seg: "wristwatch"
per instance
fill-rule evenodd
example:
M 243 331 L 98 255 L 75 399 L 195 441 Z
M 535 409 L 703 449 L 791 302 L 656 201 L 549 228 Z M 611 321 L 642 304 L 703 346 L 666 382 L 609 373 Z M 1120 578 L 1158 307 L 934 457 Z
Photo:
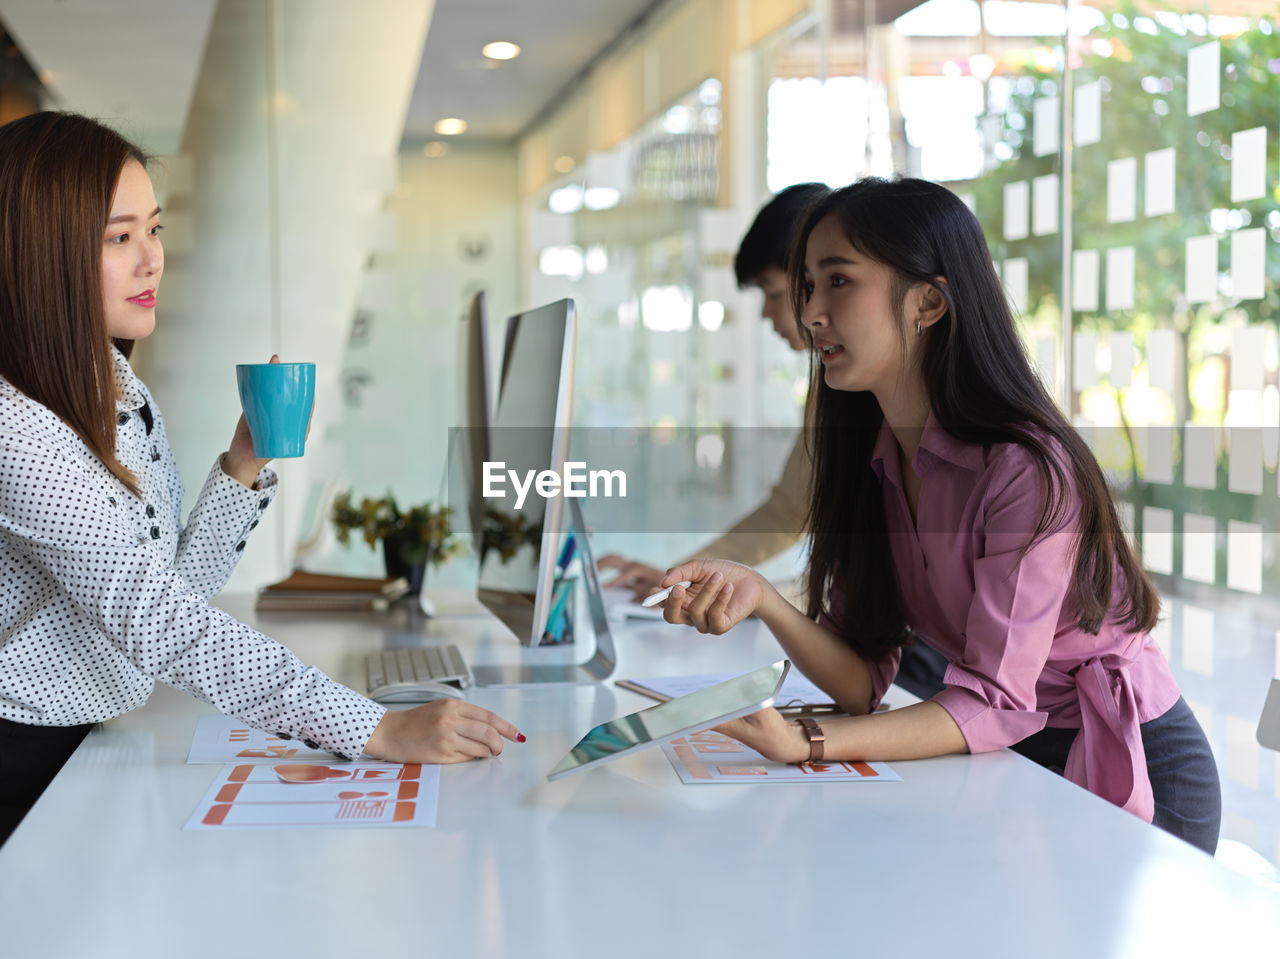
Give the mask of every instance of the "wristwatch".
M 825 736 L 819 724 L 813 718 L 805 716 L 797 719 L 808 739 L 810 750 L 808 758 L 805 762 L 810 764 L 819 762 L 823 759 Z

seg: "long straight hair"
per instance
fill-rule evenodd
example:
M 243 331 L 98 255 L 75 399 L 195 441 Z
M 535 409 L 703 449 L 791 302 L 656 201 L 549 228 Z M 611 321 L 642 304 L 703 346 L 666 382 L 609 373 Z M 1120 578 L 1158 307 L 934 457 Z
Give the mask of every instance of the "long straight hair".
M 903 340 L 902 305 L 906 292 L 921 282 L 931 286 L 945 299 L 946 314 L 922 334 L 921 370 L 934 415 L 944 430 L 958 440 L 980 446 L 1013 442 L 1030 452 L 1046 489 L 1042 513 L 1023 550 L 1064 523 L 1075 499 L 1080 509 L 1075 521 L 1070 599 L 1080 628 L 1096 634 L 1108 619 L 1145 633 L 1154 627 L 1159 611 L 1158 596 L 1136 557 L 1119 520 L 1109 487 L 1091 451 L 1065 418 L 1030 365 L 977 219 L 949 189 L 924 180 L 869 178 L 826 194 L 812 205 L 798 233 L 789 269 L 790 290 L 797 318 L 805 306 L 804 254 L 809 236 L 820 221 L 833 215 L 855 251 L 891 269 L 893 305 Z M 881 487 L 869 464 L 884 416 L 873 393 L 840 391 L 818 384 L 813 446 L 815 484 L 808 517 L 812 540 L 807 588 L 808 614 L 828 613 L 833 589 L 842 592 L 855 613 L 836 625 L 847 642 L 862 655 L 879 659 L 908 639 L 908 622 L 892 567 Z M 1123 595 L 1113 598 L 1115 569 L 1123 579 Z
M 92 452 L 133 494 L 140 493 L 135 476 L 116 459 L 116 400 L 112 360 L 103 304 L 102 252 L 103 236 L 120 172 L 130 159 L 146 165 L 147 155 L 117 133 L 86 116 L 43 111 L 11 122 L 0 128 L 0 375 L 64 420 Z M 133 341 L 117 340 L 115 344 L 129 356 Z

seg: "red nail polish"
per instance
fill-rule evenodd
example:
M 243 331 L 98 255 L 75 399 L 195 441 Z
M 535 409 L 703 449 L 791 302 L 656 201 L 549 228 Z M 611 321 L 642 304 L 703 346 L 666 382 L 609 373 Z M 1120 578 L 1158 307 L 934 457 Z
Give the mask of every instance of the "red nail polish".
M 516 739 L 517 743 L 522 743 L 526 742 L 526 738 L 524 734 L 518 732 Z

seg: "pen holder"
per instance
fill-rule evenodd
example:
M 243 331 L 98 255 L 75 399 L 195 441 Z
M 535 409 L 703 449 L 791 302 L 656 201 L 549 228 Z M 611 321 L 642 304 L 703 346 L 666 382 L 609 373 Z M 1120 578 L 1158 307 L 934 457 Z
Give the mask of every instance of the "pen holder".
M 560 645 L 574 642 L 575 604 L 579 591 L 577 576 L 563 574 L 556 579 L 547 620 L 542 637 L 541 645 Z

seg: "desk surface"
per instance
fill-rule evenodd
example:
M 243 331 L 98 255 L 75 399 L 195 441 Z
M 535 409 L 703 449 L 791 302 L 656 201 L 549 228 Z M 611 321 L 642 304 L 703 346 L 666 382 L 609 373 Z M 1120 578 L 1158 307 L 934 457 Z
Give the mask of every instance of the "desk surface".
M 637 694 L 605 686 L 473 690 L 470 698 L 507 716 L 530 736 L 495 760 L 442 768 L 437 828 L 230 833 L 184 832 L 181 827 L 211 782 L 217 767 L 184 765 L 196 719 L 210 708 L 162 686 L 148 705 L 92 733 L 0 853 L 0 952 L 9 957 L 162 957 L 432 955 L 465 957 L 724 956 L 854 954 L 1104 957 L 1272 954 L 1280 937 L 1280 896 L 1010 752 L 892 764 L 904 782 L 719 787 L 682 785 L 659 750 L 648 750 L 552 784 L 544 776 L 589 726 L 647 704 Z M 473 663 L 553 660 L 567 651 L 522 651 L 488 618 L 253 616 L 247 597 L 221 603 L 345 682 L 361 682 L 363 654 L 380 648 L 434 641 L 457 641 Z M 778 658 L 777 645 L 756 622 L 714 639 L 660 623 L 636 623 L 619 633 L 619 677 L 744 670 Z

